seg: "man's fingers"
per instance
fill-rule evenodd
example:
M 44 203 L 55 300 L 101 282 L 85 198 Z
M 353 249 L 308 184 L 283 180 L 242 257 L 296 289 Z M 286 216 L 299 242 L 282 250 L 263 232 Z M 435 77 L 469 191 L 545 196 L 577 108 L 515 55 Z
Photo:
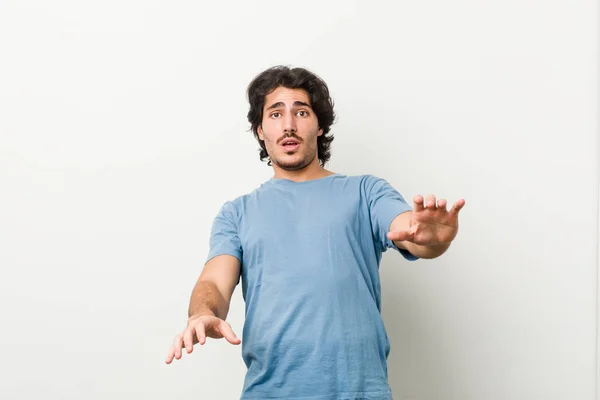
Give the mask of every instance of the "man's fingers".
M 466 202 L 464 199 L 460 199 L 455 203 L 450 211 L 450 213 L 454 214 L 458 214 L 458 213 L 464 206 Z
M 436 199 L 434 195 L 432 194 L 427 195 L 426 204 L 427 209 L 435 210 L 436 208 Z
M 173 361 L 174 355 L 174 346 L 171 346 L 171 348 L 169 350 L 167 357 L 165 361 L 168 365 L 169 364 Z
M 418 195 L 413 198 L 414 203 L 414 211 L 416 212 L 424 210 L 423 197 L 420 195 Z
M 172 350 L 173 355 L 176 359 L 180 359 L 182 354 L 181 355 L 181 350 L 183 346 L 183 342 L 182 335 L 178 334 L 175 338 L 173 343 Z
M 437 202 L 437 207 L 439 210 L 446 211 L 446 209 L 447 201 L 444 199 L 439 199 Z
M 241 343 L 241 342 L 236 336 L 233 331 L 231 327 L 227 322 L 223 321 L 220 322 L 219 327 L 220 332 L 226 340 L 232 344 L 236 345 Z
M 194 339 L 195 331 L 192 327 L 188 327 L 184 330 L 183 335 L 183 341 L 188 354 L 192 352 L 193 351 Z
M 436 201 L 435 195 L 429 193 L 425 199 L 420 195 L 416 195 L 413 200 L 414 202 L 414 211 L 417 212 L 425 210 L 425 209 L 434 210 L 440 209 L 447 212 L 447 203 L 446 199 L 441 198 Z M 457 214 L 465 205 L 465 199 L 461 199 L 457 201 L 449 212 Z
M 189 354 L 193 351 L 193 347 L 195 343 L 195 337 L 201 345 L 205 345 L 207 336 L 206 331 L 207 328 L 205 324 L 201 322 L 197 322 L 191 326 L 188 326 L 183 333 L 177 335 L 174 340 L 165 360 L 168 365 L 175 359 L 179 360 L 182 356 L 182 351 L 184 347 Z M 241 343 L 240 339 L 237 338 L 229 324 L 223 320 L 222 320 L 212 327 L 212 323 L 209 325 L 209 329 L 213 330 L 225 338 L 229 342 L 236 345 Z
M 202 324 L 198 324 L 195 328 L 195 333 L 198 340 L 198 342 L 200 345 L 204 345 L 206 341 L 206 337 L 205 326 Z

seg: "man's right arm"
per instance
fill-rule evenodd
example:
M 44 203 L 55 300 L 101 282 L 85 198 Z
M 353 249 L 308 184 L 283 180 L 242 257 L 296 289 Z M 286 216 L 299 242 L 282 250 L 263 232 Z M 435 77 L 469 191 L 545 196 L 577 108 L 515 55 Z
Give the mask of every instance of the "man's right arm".
M 229 255 L 220 255 L 213 258 L 206 263 L 201 274 L 196 283 L 191 295 L 188 313 L 188 317 L 199 315 L 212 315 L 225 320 L 229 310 L 231 297 L 236 286 L 239 282 L 241 264 L 239 258 Z
M 181 333 L 177 334 L 167 356 L 166 363 L 170 364 L 174 359 L 181 359 L 183 347 L 191 354 L 193 347 L 196 343 L 204 344 L 207 336 L 214 338 L 224 338 L 229 342 L 236 345 L 241 342 L 236 336 L 231 327 L 225 320 L 228 312 L 231 298 L 236 285 L 239 281 L 241 266 L 240 260 L 236 257 L 223 254 L 214 257 L 207 262 L 192 292 L 188 313 L 189 317 L 187 326 Z

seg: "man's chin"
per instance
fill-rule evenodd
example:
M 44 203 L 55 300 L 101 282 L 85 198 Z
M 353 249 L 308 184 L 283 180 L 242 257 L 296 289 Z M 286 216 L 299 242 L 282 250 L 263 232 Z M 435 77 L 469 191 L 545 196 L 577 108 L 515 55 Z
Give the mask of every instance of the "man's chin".
M 289 171 L 296 171 L 301 170 L 309 166 L 310 165 L 310 161 L 303 160 L 299 161 L 289 161 L 287 162 L 279 160 L 274 163 L 278 166 L 278 167 L 284 170 Z

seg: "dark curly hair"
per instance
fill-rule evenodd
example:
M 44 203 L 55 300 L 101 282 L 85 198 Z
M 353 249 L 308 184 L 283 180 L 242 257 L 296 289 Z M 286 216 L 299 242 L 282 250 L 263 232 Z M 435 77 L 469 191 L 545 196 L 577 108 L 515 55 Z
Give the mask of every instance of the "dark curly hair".
M 264 141 L 259 140 L 258 129 L 262 122 L 266 96 L 277 88 L 281 86 L 291 89 L 304 89 L 309 95 L 311 106 L 317 117 L 319 126 L 323 131 L 322 135 L 318 136 L 317 143 L 319 163 L 323 167 L 328 161 L 331 155 L 330 146 L 334 139 L 333 135 L 328 135 L 335 118 L 334 103 L 330 96 L 328 87 L 322 79 L 312 72 L 303 68 L 290 68 L 279 64 L 262 72 L 254 78 L 247 88 L 247 95 L 250 108 L 247 117 L 255 137 L 260 145 L 260 157 L 261 161 L 269 159 L 267 165 L 272 165 Z

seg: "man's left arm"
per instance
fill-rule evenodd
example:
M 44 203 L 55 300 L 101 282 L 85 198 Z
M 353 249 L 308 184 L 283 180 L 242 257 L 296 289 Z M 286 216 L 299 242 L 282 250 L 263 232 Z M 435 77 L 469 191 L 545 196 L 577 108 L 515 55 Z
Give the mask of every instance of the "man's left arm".
M 405 212 L 395 217 L 391 224 L 387 237 L 400 249 L 405 249 L 418 258 L 430 259 L 438 257 L 448 250 L 458 231 L 458 214 L 465 204 L 464 198 L 457 201 L 450 211 L 446 211 L 446 199 L 436 200 L 435 195 L 427 195 L 426 203 L 422 196 L 418 195 L 414 199 L 414 210 Z

